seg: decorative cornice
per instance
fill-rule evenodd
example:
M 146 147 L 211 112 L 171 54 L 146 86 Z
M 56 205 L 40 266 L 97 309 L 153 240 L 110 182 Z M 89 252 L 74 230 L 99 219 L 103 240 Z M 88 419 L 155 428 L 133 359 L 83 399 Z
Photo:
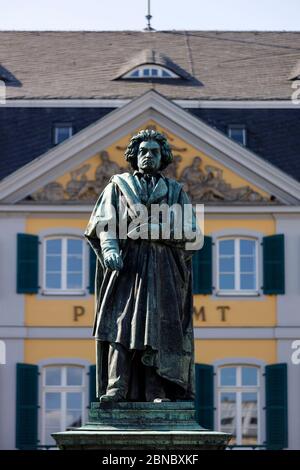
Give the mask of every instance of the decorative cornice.
M 132 99 L 98 99 L 93 99 L 7 99 L 5 103 L 0 104 L 0 109 L 5 107 L 30 108 L 43 108 L 45 107 L 56 108 L 119 108 L 129 103 Z M 295 104 L 292 100 L 212 100 L 170 100 L 174 103 L 186 109 L 208 108 L 221 109 L 300 109 L 300 105 Z
M 0 213 L 4 216 L 7 214 L 22 214 L 26 213 L 30 214 L 32 213 L 43 214 L 47 213 L 51 214 L 90 214 L 93 208 L 93 205 L 83 205 L 79 204 L 65 205 L 43 205 L 34 203 L 34 204 L 29 203 L 27 204 L 0 204 Z M 235 214 L 239 215 L 254 214 L 271 214 L 275 216 L 280 215 L 300 215 L 300 206 L 282 206 L 270 205 L 266 206 L 262 205 L 258 206 L 241 205 L 237 206 L 233 205 L 224 205 L 220 206 L 216 205 L 204 205 L 205 214 L 229 214 L 227 215 Z
M 286 327 L 240 327 L 194 327 L 194 336 L 196 340 L 199 339 L 211 340 L 218 339 L 232 339 L 243 340 L 247 339 L 251 340 L 282 339 L 289 340 L 298 339 L 300 336 L 300 325 Z M 23 339 L 27 338 L 36 339 L 93 339 L 91 327 L 39 327 L 25 327 L 1 326 L 1 339 Z

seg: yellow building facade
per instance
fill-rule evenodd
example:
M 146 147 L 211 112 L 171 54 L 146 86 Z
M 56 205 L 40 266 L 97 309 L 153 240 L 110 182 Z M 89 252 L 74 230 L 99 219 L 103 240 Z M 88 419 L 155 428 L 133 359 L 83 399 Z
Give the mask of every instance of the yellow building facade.
M 90 398 L 93 394 L 91 377 L 95 360 L 95 345 L 92 336 L 94 309 L 89 248 L 83 236 L 97 192 L 109 178 L 109 172 L 126 171 L 124 151 L 132 135 L 142 128 L 155 128 L 167 136 L 176 159 L 172 174 L 178 177 L 184 175 L 183 184 L 202 195 L 198 201 L 204 205 L 204 223 L 201 227 L 211 244 L 209 267 L 211 273 L 209 290 L 205 294 L 194 291 L 194 325 L 196 376 L 199 389 L 197 399 L 200 422 L 207 427 L 230 432 L 234 435 L 232 443 L 238 445 L 264 446 L 268 441 L 276 447 L 270 428 L 272 421 L 278 426 L 278 419 L 287 424 L 284 397 L 280 403 L 281 415 L 272 418 L 266 412 L 270 384 L 276 384 L 276 377 L 287 381 L 287 363 L 293 334 L 283 322 L 283 312 L 287 309 L 295 315 L 288 296 L 287 278 L 270 280 L 269 292 L 265 283 L 270 262 L 275 272 L 283 270 L 280 259 L 267 259 L 267 242 L 272 236 L 294 237 L 294 227 L 299 217 L 298 196 L 287 180 L 283 186 L 284 176 L 250 152 L 189 115 L 161 96 L 149 93 L 109 115 L 17 172 L 0 188 L 2 222 L 9 220 L 12 225 L 11 233 L 31 236 L 36 242 L 36 289 L 29 293 L 26 289 L 26 256 L 23 260 L 23 271 L 17 274 L 17 280 L 22 286 L 11 305 L 21 312 L 18 324 L 19 355 L 15 362 L 38 368 L 28 370 L 31 375 L 38 369 L 36 391 L 39 407 L 36 432 L 41 446 L 53 445 L 50 433 L 85 420 Z M 289 447 L 286 428 L 276 444 L 280 446 Z M 68 263 L 77 259 L 81 266 L 68 269 Z M 201 274 L 202 260 L 193 267 Z M 198 174 L 198 192 L 194 176 Z M 48 269 L 49 258 L 54 267 Z M 278 246 L 283 247 L 281 237 Z M 14 256 L 22 256 L 22 250 Z M 19 379 L 24 370 L 20 368 Z

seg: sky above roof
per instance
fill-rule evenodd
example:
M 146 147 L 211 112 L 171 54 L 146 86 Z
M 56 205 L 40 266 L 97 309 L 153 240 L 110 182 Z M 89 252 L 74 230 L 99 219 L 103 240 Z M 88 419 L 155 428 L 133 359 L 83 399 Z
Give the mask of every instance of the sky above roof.
M 282 30 L 295 31 L 299 30 L 300 0 L 193 0 L 151 0 L 152 26 L 158 30 L 186 29 L 191 30 L 255 30 L 274 31 Z M 143 30 L 146 25 L 147 0 L 41 0 L 0 0 L 0 30 L 123 30 Z

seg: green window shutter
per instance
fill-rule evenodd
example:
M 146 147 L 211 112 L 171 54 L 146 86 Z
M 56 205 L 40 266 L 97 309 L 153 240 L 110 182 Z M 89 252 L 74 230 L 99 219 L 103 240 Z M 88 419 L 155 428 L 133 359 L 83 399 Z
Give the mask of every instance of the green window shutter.
M 22 233 L 18 233 L 17 236 L 17 293 L 38 293 L 38 245 L 39 243 L 37 235 L 31 235 Z
M 284 234 L 275 234 L 277 235 L 268 236 L 263 238 L 263 290 L 264 294 L 285 294 L 285 278 L 284 245 Z
M 195 374 L 196 396 L 195 401 L 196 415 L 196 419 L 198 423 L 202 426 L 207 429 L 213 429 L 214 425 L 214 370 L 213 366 L 205 364 L 195 364 Z
M 98 401 L 96 395 L 96 365 L 91 365 L 89 368 L 89 401 L 90 403 Z
M 280 449 L 288 447 L 288 410 L 287 387 L 287 364 L 283 363 L 266 366 L 265 370 L 266 390 L 266 435 L 267 447 L 270 449 Z
M 212 237 L 204 236 L 204 243 L 203 247 L 194 254 L 192 258 L 193 268 L 193 294 L 212 294 Z
M 16 366 L 16 384 L 17 388 L 16 393 L 16 448 L 21 449 L 35 449 L 37 445 L 38 413 L 38 366 L 29 364 L 18 363 Z
M 89 292 L 90 294 L 94 294 L 95 290 L 95 281 L 96 263 L 96 259 L 97 261 L 96 255 L 94 251 L 90 246 L 89 248 Z

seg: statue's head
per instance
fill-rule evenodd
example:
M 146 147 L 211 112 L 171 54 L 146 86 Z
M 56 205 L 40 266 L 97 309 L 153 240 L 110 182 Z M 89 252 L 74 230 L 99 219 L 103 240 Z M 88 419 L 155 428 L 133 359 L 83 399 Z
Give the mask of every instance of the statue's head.
M 201 157 L 197 156 L 195 157 L 194 158 L 192 164 L 192 165 L 194 168 L 198 168 L 201 165 L 202 161 Z
M 142 130 L 136 135 L 132 137 L 128 146 L 125 152 L 125 159 L 129 162 L 133 169 L 151 173 L 165 168 L 173 161 L 173 156 L 169 145 L 165 136 L 157 131 L 146 129 L 147 130 Z

